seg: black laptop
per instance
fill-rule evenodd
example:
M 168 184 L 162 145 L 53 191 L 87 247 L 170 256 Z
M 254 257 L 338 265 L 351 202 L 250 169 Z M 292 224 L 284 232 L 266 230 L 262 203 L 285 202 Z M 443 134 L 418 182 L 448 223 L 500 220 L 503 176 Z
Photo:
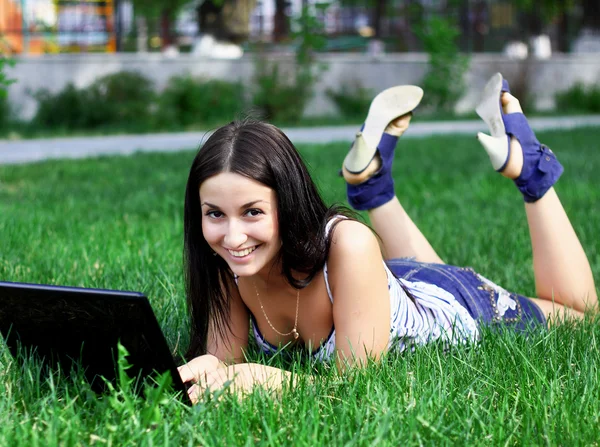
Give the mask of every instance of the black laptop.
M 127 360 L 132 367 L 126 372 L 135 379 L 136 389 L 141 390 L 143 382 L 157 374 L 169 372 L 172 378 L 172 385 L 185 403 L 190 404 L 186 389 L 179 376 L 176 365 L 147 297 L 140 293 L 95 289 L 4 282 L 0 282 L 0 332 L 12 354 L 16 356 L 19 349 L 32 353 L 48 367 L 60 366 L 63 371 L 71 371 L 73 367 L 82 368 L 93 389 L 102 392 L 106 386 L 106 380 L 116 383 L 118 346 L 119 341 L 129 352 Z

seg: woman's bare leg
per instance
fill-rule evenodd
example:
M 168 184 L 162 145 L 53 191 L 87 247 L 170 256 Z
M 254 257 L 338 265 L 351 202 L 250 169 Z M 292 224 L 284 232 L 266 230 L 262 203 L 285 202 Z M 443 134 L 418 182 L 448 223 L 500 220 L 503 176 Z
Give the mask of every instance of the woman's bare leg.
M 406 212 L 395 195 L 392 200 L 380 206 L 367 210 L 373 228 L 381 239 L 383 252 L 385 259 L 390 259 L 404 257 L 415 257 L 417 261 L 432 263 L 444 263 Z M 344 177 L 348 183 L 355 184 L 361 183 L 377 172 L 381 165 L 381 161 L 377 156 L 361 174 L 352 174 L 343 167 Z M 390 123 L 384 131 L 389 134 L 400 137 L 409 126 L 412 114 L 410 113 L 398 118 Z
M 533 263 L 537 295 L 542 300 L 561 304 L 576 311 L 582 312 L 589 309 L 596 309 L 598 302 L 596 289 L 589 262 L 581 244 L 555 191 L 552 187 L 541 199 L 531 203 L 525 203 L 525 207 L 533 252 Z M 511 155 L 503 175 L 510 178 L 519 177 L 523 163 L 523 154 L 518 140 L 511 138 Z M 513 113 L 522 111 L 518 100 L 508 93 L 503 93 L 502 102 L 506 113 Z
M 540 298 L 560 303 L 579 311 L 583 311 L 597 307 L 597 295 L 590 265 L 582 246 L 553 187 L 537 202 L 525 204 L 533 252 L 533 262 L 537 294 Z
M 547 321 L 551 324 L 561 323 L 566 320 L 575 319 L 584 320 L 584 313 L 555 302 L 539 298 L 528 298 L 532 301 L 539 307 L 546 317 Z
M 393 199 L 385 204 L 373 209 L 369 210 L 368 213 L 373 228 L 381 238 L 383 251 L 385 259 L 390 259 L 404 257 L 414 257 L 418 262 L 436 263 L 443 264 L 444 262 L 438 255 L 425 237 L 403 208 L 396 196 Z

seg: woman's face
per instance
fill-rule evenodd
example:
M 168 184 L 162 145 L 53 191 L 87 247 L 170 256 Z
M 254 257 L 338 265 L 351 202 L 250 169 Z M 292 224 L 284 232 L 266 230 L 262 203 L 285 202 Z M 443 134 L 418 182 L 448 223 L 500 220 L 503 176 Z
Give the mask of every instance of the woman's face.
M 239 276 L 251 276 L 271 267 L 274 259 L 281 247 L 277 214 L 277 204 L 275 191 L 261 183 L 239 174 L 224 172 L 209 178 L 201 184 L 199 192 L 202 214 L 202 229 L 204 238 L 213 250 L 227 262 L 233 273 Z

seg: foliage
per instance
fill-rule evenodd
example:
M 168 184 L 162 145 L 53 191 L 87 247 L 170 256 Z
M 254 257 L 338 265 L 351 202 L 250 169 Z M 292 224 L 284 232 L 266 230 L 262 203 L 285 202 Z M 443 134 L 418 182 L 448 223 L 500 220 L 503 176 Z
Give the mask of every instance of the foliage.
M 296 52 L 296 84 L 298 89 L 304 93 L 306 102 L 314 95 L 314 87 L 321 75 L 326 69 L 326 64 L 316 62 L 315 53 L 325 47 L 327 42 L 325 35 L 324 22 L 318 19 L 315 13 L 324 14 L 329 5 L 328 3 L 315 3 L 312 7 L 308 5 L 304 5 L 300 16 L 292 22 L 292 26 L 297 29 L 291 34 L 299 43 Z
M 237 114 L 243 111 L 246 107 L 243 84 L 238 82 L 230 82 L 219 80 L 198 79 L 188 75 L 172 77 L 167 86 L 160 96 L 158 104 L 157 117 L 157 123 L 160 127 L 183 126 L 223 123 L 235 119 Z
M 562 112 L 574 111 L 592 113 L 600 113 L 600 83 L 593 85 L 586 86 L 582 83 L 578 83 L 567 90 L 560 92 L 555 95 L 556 104 L 556 108 Z
M 464 77 L 469 65 L 469 59 L 461 54 L 456 41 L 461 32 L 449 18 L 432 17 L 417 28 L 416 33 L 423 45 L 424 50 L 429 54 L 429 69 L 421 84 L 426 93 L 424 97 L 424 104 L 441 111 L 452 112 L 455 105 L 465 91 L 466 87 Z
M 150 31 L 150 35 L 159 35 L 159 39 L 151 39 L 150 43 L 155 48 L 159 42 L 162 48 L 176 43 L 174 36 L 175 20 L 182 9 L 186 4 L 190 4 L 194 0 L 132 0 L 134 13 L 136 17 L 142 19 L 141 23 L 137 20 L 136 23 L 137 34 L 148 36 L 148 31 Z M 146 42 L 142 47 L 137 50 L 141 50 L 146 48 Z M 145 31 L 137 28 L 140 25 L 144 27 Z
M 110 392 L 108 399 L 110 410 L 110 417 L 106 422 L 117 428 L 125 420 L 138 428 L 138 436 L 147 437 L 143 432 L 147 430 L 152 434 L 151 438 L 156 444 L 161 444 L 160 434 L 151 428 L 162 422 L 163 417 L 160 409 L 170 403 L 168 392 L 171 381 L 170 372 L 165 372 L 158 377 L 156 387 L 146 383 L 145 390 L 145 398 L 141 399 L 135 383 L 136 379 L 129 376 L 128 371 L 131 367 L 127 359 L 129 354 L 125 347 L 119 343 L 117 361 L 117 381 L 116 386 L 109 382 L 106 383 Z
M 130 72 L 124 71 L 102 77 L 86 88 L 80 89 L 69 83 L 64 89 L 54 94 L 45 89 L 34 93 L 34 97 L 38 102 L 38 109 L 33 121 L 37 126 L 50 128 L 55 127 L 70 129 L 92 129 L 113 126 L 138 130 L 150 127 L 152 115 L 151 106 L 155 96 L 152 81 L 137 72 Z
M 150 79 L 138 72 L 132 71 L 121 71 L 97 79 L 90 87 L 91 100 L 94 110 L 90 110 L 90 116 L 92 120 L 92 125 L 99 126 L 104 124 L 111 125 L 117 125 L 121 123 L 138 123 L 143 127 L 150 123 L 151 115 L 151 106 L 155 98 L 154 84 Z
M 11 67 L 15 64 L 14 60 L 7 57 L 1 54 L 0 55 L 0 98 L 5 98 L 7 95 L 7 87 L 16 82 L 16 80 L 9 78 L 5 71 L 6 67 Z
M 314 54 L 325 47 L 327 42 L 325 35 L 324 23 L 318 19 L 316 12 L 322 16 L 330 5 L 327 3 L 316 3 L 311 6 L 305 5 L 302 9 L 300 16 L 294 19 L 292 23 L 293 32 L 292 35 L 298 42 L 296 53 L 296 61 L 302 68 L 314 65 Z
M 10 104 L 7 98 L 7 88 L 12 84 L 17 81 L 9 78 L 5 71 L 6 67 L 10 67 L 14 66 L 14 60 L 8 58 L 0 53 L 0 128 L 6 127 L 12 116 Z
M 338 90 L 331 89 L 327 89 L 326 94 L 335 104 L 338 110 L 342 116 L 348 119 L 353 119 L 362 120 L 366 113 L 375 94 L 374 90 L 363 87 L 358 81 L 342 84 Z
M 254 79 L 255 83 L 252 103 L 262 119 L 273 120 L 285 123 L 296 123 L 301 119 L 308 100 L 308 86 L 299 78 L 293 74 L 282 73 L 281 63 L 270 61 L 262 55 L 257 57 L 255 65 L 255 74 Z
M 255 65 L 255 90 L 252 102 L 264 118 L 289 123 L 297 122 L 302 118 L 306 105 L 314 93 L 314 87 L 320 76 L 326 68 L 324 64 L 318 64 L 315 57 L 315 52 L 325 47 L 324 25 L 316 16 L 314 10 L 325 11 L 328 5 L 323 3 L 318 3 L 311 6 L 303 6 L 301 15 L 292 22 L 295 29 L 293 35 L 298 43 L 295 48 L 295 63 L 292 69 L 285 73 L 279 63 L 268 60 L 264 52 L 259 52 Z
M 111 127 L 136 131 L 165 128 L 179 128 L 183 126 L 213 124 L 234 119 L 245 108 L 244 89 L 242 84 L 215 80 L 207 80 L 195 79 L 190 76 L 180 76 L 171 78 L 166 88 L 159 96 L 155 93 L 153 82 L 140 73 L 124 71 L 102 77 L 86 88 L 77 89 L 72 83 L 54 95 L 47 90 L 38 91 L 34 96 L 38 102 L 38 110 L 33 122 L 41 128 L 92 129 Z
M 3 129 L 7 127 L 12 118 L 12 110 L 9 102 L 7 96 L 0 95 L 0 129 Z
M 193 2 L 195 0 L 132 0 L 134 10 L 136 14 L 144 17 L 149 20 L 156 20 L 165 12 L 169 13 L 170 18 L 175 18 L 179 10 L 185 5 Z
M 46 89 L 39 90 L 32 95 L 38 103 L 37 111 L 33 121 L 34 124 L 41 127 L 54 128 L 59 127 L 69 129 L 77 129 L 88 128 L 88 120 L 87 116 L 90 106 L 87 92 L 76 88 L 71 82 L 60 91 L 55 94 Z
M 526 11 L 542 18 L 547 23 L 549 23 L 558 16 L 567 12 L 573 9 L 575 5 L 582 2 L 579 0 L 513 0 L 513 6 L 517 8 L 517 10 Z

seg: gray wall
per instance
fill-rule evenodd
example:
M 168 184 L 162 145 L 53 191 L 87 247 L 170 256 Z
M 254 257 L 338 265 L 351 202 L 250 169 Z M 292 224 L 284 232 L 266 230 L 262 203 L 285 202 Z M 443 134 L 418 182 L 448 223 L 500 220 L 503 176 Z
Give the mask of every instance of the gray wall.
M 184 54 L 171 58 L 158 54 L 94 54 L 64 55 L 33 56 L 18 58 L 16 66 L 8 70 L 10 76 L 19 80 L 9 88 L 9 98 L 21 117 L 28 118 L 35 113 L 36 103 L 29 93 L 44 88 L 54 91 L 61 90 L 69 81 L 80 87 L 88 85 L 99 76 L 123 70 L 137 70 L 154 80 L 159 89 L 163 88 L 170 77 L 177 74 L 189 73 L 193 75 L 230 80 L 240 80 L 251 85 L 255 62 L 250 54 L 238 60 L 218 60 Z M 457 112 L 472 111 L 487 77 L 499 70 L 514 85 L 525 81 L 536 99 L 536 106 L 542 110 L 554 107 L 554 94 L 569 87 L 579 80 L 587 84 L 600 82 L 600 58 L 599 54 L 557 55 L 547 60 L 526 62 L 510 60 L 500 55 L 481 54 L 473 56 L 466 78 L 468 88 L 466 93 L 457 106 Z M 358 83 L 363 86 L 378 91 L 397 84 L 419 84 L 427 69 L 427 54 L 400 53 L 375 57 L 361 54 L 323 54 L 318 58 L 328 66 L 317 87 L 317 91 L 306 111 L 306 115 L 324 115 L 337 113 L 335 108 L 324 93 L 327 88 L 338 89 L 341 83 Z M 287 65 L 294 59 L 290 56 L 274 56 L 271 58 Z

